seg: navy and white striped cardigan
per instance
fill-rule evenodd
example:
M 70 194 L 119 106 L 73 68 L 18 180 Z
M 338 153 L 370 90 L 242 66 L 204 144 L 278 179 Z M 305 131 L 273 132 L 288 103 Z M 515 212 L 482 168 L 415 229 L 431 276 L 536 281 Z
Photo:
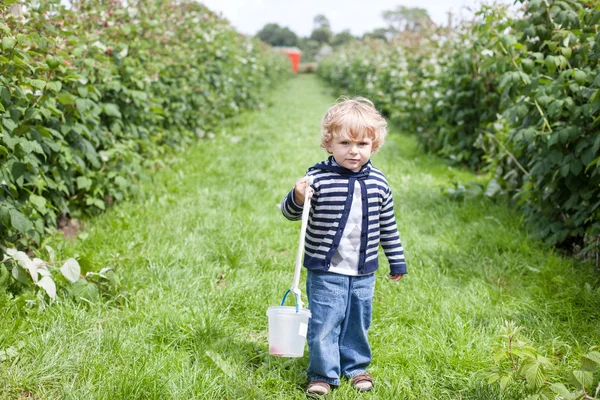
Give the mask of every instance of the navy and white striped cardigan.
M 348 189 L 354 187 L 353 182 L 359 182 L 362 195 L 362 213 L 363 217 L 358 270 L 359 275 L 373 273 L 378 267 L 378 249 L 380 241 L 389 262 L 391 274 L 407 274 L 403 248 L 399 236 L 395 219 L 392 194 L 385 176 L 369 162 L 363 166 L 358 173 L 340 166 L 331 155 L 326 161 L 309 168 L 306 175 L 313 177 L 313 194 L 306 236 L 304 266 L 308 269 L 328 271 L 333 256 L 338 248 L 350 210 L 354 191 Z M 284 216 L 290 220 L 301 220 L 303 207 L 295 203 L 293 188 L 282 201 L 281 209 Z

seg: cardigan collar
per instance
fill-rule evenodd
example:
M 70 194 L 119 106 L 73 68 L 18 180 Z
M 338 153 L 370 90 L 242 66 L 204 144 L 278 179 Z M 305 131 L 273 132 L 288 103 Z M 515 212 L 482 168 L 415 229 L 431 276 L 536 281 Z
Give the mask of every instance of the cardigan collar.
M 368 177 L 372 167 L 372 164 L 370 160 L 364 165 L 361 167 L 360 171 L 356 172 L 341 166 L 336 162 L 333 156 L 329 156 L 327 160 L 323 162 L 319 163 L 314 166 L 310 168 L 310 170 L 319 169 L 338 173 L 343 176 L 360 180 L 366 179 Z

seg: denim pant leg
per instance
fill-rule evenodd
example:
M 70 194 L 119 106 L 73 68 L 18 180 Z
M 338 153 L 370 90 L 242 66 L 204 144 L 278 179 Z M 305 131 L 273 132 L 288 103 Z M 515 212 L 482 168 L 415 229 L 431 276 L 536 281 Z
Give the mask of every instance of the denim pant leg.
M 340 383 L 340 368 L 339 337 L 347 306 L 347 297 L 348 293 L 347 276 L 321 271 L 308 270 L 306 283 L 309 306 L 311 313 L 308 326 L 308 332 L 309 364 L 307 374 L 310 381 L 321 380 L 337 387 Z
M 371 361 L 372 356 L 368 339 L 368 331 L 370 327 L 372 316 L 372 301 L 375 283 L 375 273 L 370 275 L 349 277 L 349 288 L 348 309 L 346 313 L 346 319 L 343 323 L 339 341 L 341 373 L 347 378 L 351 378 L 361 373 L 365 372 Z

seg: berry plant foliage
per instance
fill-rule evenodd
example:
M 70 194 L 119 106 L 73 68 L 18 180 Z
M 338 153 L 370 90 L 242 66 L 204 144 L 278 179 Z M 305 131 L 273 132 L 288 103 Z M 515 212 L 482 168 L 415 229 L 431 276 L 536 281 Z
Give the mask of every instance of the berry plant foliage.
M 134 1 L 51 0 L 29 1 L 5 0 L 0 3 L 0 245 L 5 246 L 4 254 L 11 259 L 20 281 L 24 282 L 23 265 L 42 274 L 46 271 L 40 262 L 26 261 L 22 252 L 15 253 L 16 249 L 40 249 L 44 236 L 55 230 L 59 219 L 97 214 L 114 202 L 136 193 L 140 182 L 150 169 L 162 165 L 165 156 L 201 138 L 209 137 L 221 121 L 246 109 L 257 108 L 270 88 L 290 76 L 289 60 L 258 40 L 238 34 L 226 21 L 196 1 L 154 0 Z M 39 279 L 31 272 L 31 281 L 51 293 L 48 273 Z
M 351 94 L 361 94 L 374 98 L 381 109 L 404 130 L 418 135 L 424 148 L 475 170 L 490 173 L 491 179 L 484 193 L 489 196 L 509 195 L 522 210 L 533 234 L 551 244 L 571 248 L 575 245 L 597 250 L 600 233 L 600 3 L 580 0 L 525 0 L 518 14 L 499 6 L 482 6 L 473 22 L 463 23 L 457 30 L 441 29 L 428 35 L 401 35 L 389 43 L 371 39 L 350 45 L 324 59 L 317 71 L 323 78 Z

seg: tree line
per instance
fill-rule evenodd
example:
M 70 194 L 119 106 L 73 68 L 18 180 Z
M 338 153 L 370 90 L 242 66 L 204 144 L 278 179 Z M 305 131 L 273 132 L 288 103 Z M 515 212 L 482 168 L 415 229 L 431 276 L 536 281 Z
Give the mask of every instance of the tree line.
M 436 26 L 425 8 L 399 6 L 394 9 L 384 11 L 381 15 L 387 26 L 376 28 L 361 35 L 353 35 L 348 28 L 339 32 L 333 32 L 329 19 L 323 14 L 316 15 L 313 19 L 313 28 L 310 35 L 306 37 L 301 37 L 287 27 L 274 23 L 269 23 L 256 33 L 256 37 L 272 46 L 297 47 L 303 52 L 303 61 L 314 61 L 345 44 L 367 38 L 377 38 L 389 42 L 401 32 L 433 32 Z

